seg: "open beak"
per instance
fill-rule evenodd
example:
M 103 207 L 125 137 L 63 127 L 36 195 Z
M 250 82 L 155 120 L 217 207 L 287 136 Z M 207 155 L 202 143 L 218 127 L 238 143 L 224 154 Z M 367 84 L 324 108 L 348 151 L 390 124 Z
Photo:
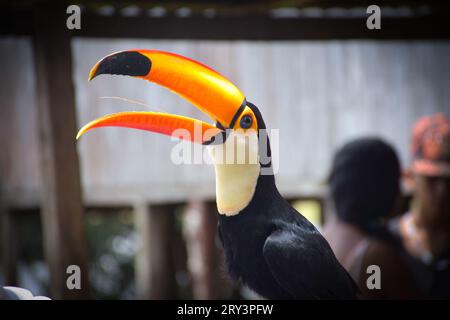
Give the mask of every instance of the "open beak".
M 169 89 L 189 101 L 212 119 L 217 124 L 214 126 L 192 118 L 157 112 L 124 112 L 108 115 L 97 119 L 82 127 L 77 135 L 77 139 L 86 132 L 94 128 L 103 127 L 127 127 L 155 132 L 171 136 L 175 130 L 181 129 L 189 132 L 178 137 L 194 142 L 205 144 L 211 143 L 216 135 L 223 134 L 225 129 L 232 128 L 242 112 L 247 108 L 245 96 L 231 82 L 215 71 L 193 60 L 174 54 L 160 51 L 146 50 L 130 50 L 112 54 L 100 60 L 90 71 L 89 81 L 101 74 L 124 75 L 136 77 L 156 83 Z M 201 135 L 195 130 L 201 130 Z

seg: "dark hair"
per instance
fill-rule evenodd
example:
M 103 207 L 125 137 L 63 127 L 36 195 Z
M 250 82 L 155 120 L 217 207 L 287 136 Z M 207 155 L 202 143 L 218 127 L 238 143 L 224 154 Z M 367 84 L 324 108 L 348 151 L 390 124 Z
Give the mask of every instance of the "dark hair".
M 338 150 L 334 157 L 329 183 L 337 214 L 342 220 L 359 225 L 366 230 L 377 224 L 381 217 L 388 217 L 392 212 L 399 192 L 400 164 L 395 151 L 389 144 L 378 138 L 361 138 L 348 143 Z

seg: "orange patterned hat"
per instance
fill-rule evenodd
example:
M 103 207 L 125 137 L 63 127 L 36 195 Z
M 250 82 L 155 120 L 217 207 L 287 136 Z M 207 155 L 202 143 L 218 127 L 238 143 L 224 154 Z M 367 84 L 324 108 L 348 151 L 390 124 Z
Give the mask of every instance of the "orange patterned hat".
M 413 127 L 412 136 L 412 153 L 414 158 L 412 166 L 412 170 L 417 173 L 429 176 L 450 176 L 450 121 L 444 114 L 440 113 L 432 116 L 426 116 L 419 119 Z

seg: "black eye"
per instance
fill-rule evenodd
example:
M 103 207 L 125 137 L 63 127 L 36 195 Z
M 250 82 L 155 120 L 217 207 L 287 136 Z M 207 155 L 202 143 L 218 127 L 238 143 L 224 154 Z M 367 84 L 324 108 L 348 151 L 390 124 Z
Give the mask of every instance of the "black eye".
M 251 116 L 249 115 L 245 115 L 241 118 L 240 123 L 241 128 L 246 129 L 250 128 L 253 122 L 253 120 Z

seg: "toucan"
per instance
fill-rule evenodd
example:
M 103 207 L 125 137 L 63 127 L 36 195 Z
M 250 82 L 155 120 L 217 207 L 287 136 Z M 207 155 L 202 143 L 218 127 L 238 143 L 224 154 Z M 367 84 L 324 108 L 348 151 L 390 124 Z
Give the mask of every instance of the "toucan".
M 216 191 L 216 200 L 218 212 L 218 234 L 224 250 L 227 269 L 232 278 L 244 284 L 261 296 L 270 299 L 355 299 L 359 291 L 353 280 L 338 261 L 328 243 L 315 227 L 283 198 L 276 186 L 272 167 L 270 146 L 265 123 L 258 108 L 247 100 L 243 93 L 225 77 L 203 64 L 177 54 L 153 50 L 127 50 L 108 55 L 95 64 L 89 75 L 89 81 L 102 74 L 132 76 L 158 84 L 169 89 L 184 98 L 212 118 L 213 124 L 182 116 L 157 112 L 122 112 L 101 117 L 85 125 L 77 134 L 77 139 L 89 130 L 100 127 L 127 127 L 155 132 L 171 136 L 176 130 L 185 130 L 178 138 L 207 145 L 215 169 Z M 198 129 L 204 134 L 197 134 Z

